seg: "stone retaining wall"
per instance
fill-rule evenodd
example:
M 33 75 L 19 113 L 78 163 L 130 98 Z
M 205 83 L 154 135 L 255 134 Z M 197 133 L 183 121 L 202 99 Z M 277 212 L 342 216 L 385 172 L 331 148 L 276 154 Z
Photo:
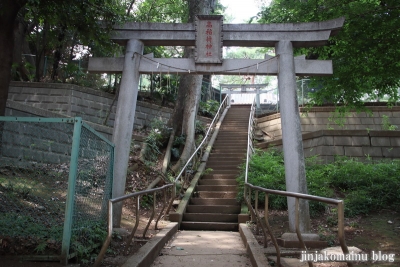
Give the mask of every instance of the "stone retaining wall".
M 69 118 L 69 116 L 62 114 L 31 106 L 12 101 L 7 101 L 6 110 L 5 116 L 20 117 L 36 117 L 57 118 Z M 109 127 L 102 125 L 97 124 L 89 121 L 84 121 L 87 123 L 93 128 L 100 133 L 110 140 L 111 140 L 112 134 L 113 129 Z
M 10 82 L 9 93 L 7 104 L 6 116 L 49 117 L 81 117 L 93 128 L 104 135 L 110 140 L 112 136 L 117 100 L 113 105 L 114 95 L 90 88 L 86 88 L 71 84 L 40 83 L 22 82 Z M 150 126 L 151 121 L 156 118 L 165 121 L 169 119 L 173 111 L 172 109 L 140 101 L 138 101 L 136 108 L 134 128 L 141 128 L 146 126 Z M 134 142 L 141 144 L 145 141 L 143 136 L 133 135 Z M 199 116 L 199 120 L 206 124 L 210 123 L 212 119 Z M 112 106 L 107 125 L 102 125 L 111 106 Z
M 116 99 L 113 105 L 114 95 L 97 90 L 82 87 L 70 84 L 40 83 L 14 82 L 10 83 L 8 100 L 18 103 L 73 117 L 77 116 L 82 118 L 87 121 L 102 125 L 111 107 L 111 111 L 106 125 L 112 128 L 114 124 L 117 101 Z M 173 110 L 169 108 L 162 107 L 144 102 L 138 100 L 136 109 L 134 127 L 138 128 L 150 125 L 151 121 L 156 118 L 166 121 L 170 118 Z
M 335 109 L 334 107 L 315 107 L 307 111 L 300 107 L 302 133 L 308 133 L 323 130 L 377 130 L 375 131 L 385 130 L 383 126 L 383 115 L 388 116 L 390 124 L 399 127 L 396 129 L 400 130 L 400 107 L 396 106 L 391 108 L 385 107 L 376 107 L 372 106 L 367 108 L 373 113 L 369 114 L 365 112 L 349 112 L 346 117 L 341 120 L 335 122 L 333 117 Z M 263 139 L 267 141 L 282 139 L 282 130 L 280 113 L 262 117 L 257 119 L 257 124 L 260 136 L 262 131 Z
M 370 159 L 375 160 L 400 158 L 400 131 L 383 131 L 351 130 L 321 130 L 315 132 L 303 134 L 303 141 L 304 155 L 307 157 L 319 155 L 323 162 L 333 162 L 336 155 L 337 156 L 345 156 L 357 158 L 364 160 Z M 260 143 L 256 147 L 263 149 L 274 147 L 281 150 L 282 148 L 282 139 Z

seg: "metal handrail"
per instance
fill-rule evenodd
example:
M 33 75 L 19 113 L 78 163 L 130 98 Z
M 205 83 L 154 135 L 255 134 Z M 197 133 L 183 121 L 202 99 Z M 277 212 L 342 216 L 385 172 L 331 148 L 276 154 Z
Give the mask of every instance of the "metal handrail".
M 227 95 L 220 105 L 202 141 L 186 163 L 172 183 L 164 185 L 162 187 L 145 190 L 129 194 L 111 199 L 108 202 L 108 231 L 106 239 L 99 253 L 93 266 L 95 267 L 100 266 L 102 260 L 107 250 L 112 238 L 113 222 L 113 205 L 122 201 L 132 198 L 136 198 L 136 220 L 135 225 L 130 235 L 125 249 L 125 254 L 127 251 L 132 241 L 139 224 L 139 197 L 143 195 L 147 195 L 153 193 L 153 210 L 148 222 L 144 231 L 143 236 L 144 237 L 154 217 L 156 208 L 155 206 L 156 198 L 156 193 L 160 191 L 164 191 L 164 198 L 165 198 L 162 209 L 160 212 L 155 224 L 155 228 L 157 229 L 157 225 L 162 215 L 165 208 L 166 198 L 166 189 L 172 187 L 171 199 L 165 214 L 169 212 L 171 206 L 176 195 L 176 184 L 178 180 L 195 157 L 198 151 L 203 148 L 211 133 L 222 112 L 229 103 L 228 102 L 229 99 Z
M 329 204 L 337 205 L 338 221 L 338 236 L 341 247 L 344 254 L 348 254 L 349 251 L 344 238 L 344 201 L 335 199 L 322 197 L 299 193 L 275 190 L 268 189 L 250 184 L 248 181 L 249 161 L 254 152 L 253 143 L 253 132 L 255 125 L 254 115 L 255 111 L 255 101 L 253 101 L 249 118 L 248 135 L 248 141 L 246 161 L 245 172 L 244 195 L 244 199 L 251 213 L 252 221 L 254 221 L 254 216 L 257 222 L 257 232 L 260 224 L 264 235 L 264 246 L 267 247 L 267 234 L 269 234 L 276 250 L 277 256 L 277 265 L 281 267 L 280 260 L 280 250 L 276 240 L 272 233 L 268 220 L 268 195 L 272 194 L 295 198 L 296 212 L 295 216 L 296 232 L 297 236 L 302 247 L 305 251 L 307 249 L 301 235 L 299 227 L 299 199 L 303 199 L 322 202 Z M 262 222 L 258 212 L 258 196 L 259 192 L 265 192 L 265 204 L 264 217 L 265 227 Z M 254 209 L 251 202 L 251 189 L 255 190 L 255 205 Z M 346 262 L 349 267 L 354 265 L 350 262 Z M 308 265 L 312 267 L 313 263 L 309 260 Z
M 254 100 L 251 106 L 251 110 L 250 112 L 248 124 L 248 128 L 247 141 L 248 141 L 246 157 L 245 174 L 245 182 L 247 183 L 249 164 L 249 163 L 251 156 L 254 152 L 253 144 L 252 139 L 253 141 L 253 130 L 255 122 L 254 118 L 256 102 L 256 101 L 255 97 Z
M 155 214 L 156 204 L 156 193 L 160 191 L 164 191 L 164 200 L 162 209 L 156 221 L 155 227 L 157 230 L 157 225 L 160 218 L 164 210 L 166 202 L 166 190 L 174 185 L 172 184 L 168 184 L 161 187 L 146 190 L 129 194 L 111 199 L 108 202 L 108 231 L 106 239 L 99 253 L 93 266 L 95 267 L 100 266 L 102 260 L 110 244 L 112 238 L 113 228 L 113 205 L 128 199 L 136 197 L 136 222 L 134 227 L 130 235 L 126 245 L 125 252 L 126 253 L 134 236 L 139 224 L 139 197 L 143 195 L 147 195 L 153 193 L 153 210 L 143 234 L 143 238 L 144 237 Z
M 168 207 L 165 214 L 169 213 L 170 209 L 171 208 L 176 195 L 176 185 L 179 179 L 186 170 L 186 169 L 195 157 L 200 149 L 203 149 L 205 146 L 204 145 L 211 135 L 212 131 L 215 127 L 215 125 L 218 121 L 221 115 L 224 110 L 229 104 L 229 96 L 227 95 L 221 103 L 204 137 L 202 141 L 193 153 L 186 163 L 182 168 L 176 177 L 173 182 L 174 187 L 173 185 L 172 191 L 173 190 L 170 201 Z
M 209 137 L 211 132 L 214 127 L 213 125 L 217 122 L 219 117 L 223 110 L 222 106 L 223 107 L 224 107 L 228 104 L 227 103 L 228 96 L 226 96 L 220 105 L 208 129 L 205 136 L 202 141 L 197 148 L 193 153 L 186 163 L 177 176 L 174 180 L 174 183 L 176 183 L 186 169 L 189 164 L 194 157 L 208 138 Z
M 296 200 L 296 233 L 300 242 L 306 251 L 306 248 L 299 229 L 299 199 L 303 199 L 308 200 L 321 202 L 338 206 L 337 207 L 338 221 L 338 236 L 341 247 L 344 254 L 349 254 L 349 251 L 345 241 L 344 234 L 344 204 L 343 200 L 334 199 L 299 193 L 284 191 L 268 189 L 250 184 L 246 182 L 244 186 L 249 188 L 248 193 L 245 197 L 246 202 L 251 201 L 251 189 L 256 190 L 256 192 L 265 192 L 265 210 L 264 214 L 265 222 L 269 229 L 268 218 L 268 195 L 271 194 L 284 196 L 289 197 L 294 197 Z M 346 262 L 349 267 L 353 266 L 352 262 Z M 308 266 L 313 266 L 311 261 Z M 259 207 L 255 207 L 256 210 Z M 278 260 L 278 266 L 280 264 Z M 278 249 L 277 254 L 278 256 Z

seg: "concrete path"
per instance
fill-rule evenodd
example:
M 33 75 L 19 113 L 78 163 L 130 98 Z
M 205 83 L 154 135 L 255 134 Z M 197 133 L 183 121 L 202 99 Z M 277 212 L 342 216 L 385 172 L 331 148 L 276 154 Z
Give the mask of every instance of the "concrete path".
M 151 267 L 194 267 L 198 266 L 215 267 L 251 267 L 251 263 L 239 233 L 237 232 L 209 231 L 179 231 L 174 237 L 162 250 L 159 257 L 157 257 Z

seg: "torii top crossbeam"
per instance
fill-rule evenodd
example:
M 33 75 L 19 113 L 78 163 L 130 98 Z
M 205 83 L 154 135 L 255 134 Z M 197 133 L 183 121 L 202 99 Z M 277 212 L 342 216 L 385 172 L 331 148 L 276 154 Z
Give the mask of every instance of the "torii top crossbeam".
M 222 59 L 222 46 L 271 47 L 283 40 L 290 41 L 293 47 L 301 47 L 320 46 L 326 44 L 328 38 L 336 34 L 343 25 L 344 17 L 328 21 L 308 23 L 254 24 L 222 24 L 222 16 L 198 16 L 195 23 L 191 24 L 165 23 L 127 23 L 121 26 L 116 26 L 110 38 L 118 43 L 124 45 L 131 39 L 139 40 L 143 45 L 182 46 L 196 46 L 196 59 L 170 58 L 154 58 L 141 55 L 139 73 L 183 73 L 240 75 L 246 73 L 256 75 L 277 75 L 279 71 L 279 64 L 276 57 L 267 56 L 263 59 Z M 296 76 L 322 76 L 333 74 L 332 62 L 328 60 L 306 60 L 304 56 L 294 58 Z M 122 73 L 124 58 L 89 58 L 89 71 L 93 73 Z M 207 30 L 212 30 L 212 34 L 207 35 Z M 211 24 L 200 24 L 204 21 Z
M 263 47 L 272 47 L 281 40 L 287 40 L 291 41 L 294 47 L 308 47 L 325 45 L 329 37 L 334 35 L 342 28 L 344 21 L 344 17 L 327 21 L 306 23 L 289 23 L 267 24 L 226 24 L 222 26 L 223 42 L 223 46 Z M 170 23 L 153 23 L 134 22 L 115 27 L 111 39 L 118 43 L 125 45 L 129 39 L 137 39 L 142 41 L 146 46 L 194 46 L 196 38 L 196 28 L 194 24 Z

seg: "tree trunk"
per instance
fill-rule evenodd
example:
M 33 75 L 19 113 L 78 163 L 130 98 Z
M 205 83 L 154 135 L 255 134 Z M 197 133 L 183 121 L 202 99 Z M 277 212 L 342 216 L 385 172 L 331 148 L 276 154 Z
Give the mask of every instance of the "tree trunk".
M 186 138 L 184 148 L 178 161 L 171 169 L 176 172 L 185 164 L 194 150 L 195 144 L 195 121 L 201 94 L 202 75 L 181 75 L 177 99 L 174 111 L 168 124 L 174 131 L 177 135 L 184 134 Z M 189 12 L 188 21 L 189 23 L 193 23 L 197 14 L 210 14 L 214 1 L 210 0 L 188 0 L 188 7 Z M 194 47 L 185 47 L 184 52 L 184 57 L 189 58 L 194 58 Z
M 8 96 L 9 85 L 11 78 L 12 59 L 13 55 L 14 39 L 14 24 L 19 10 L 26 4 L 27 0 L 3 0 L 0 4 L 0 71 L 0 116 L 4 116 L 5 112 L 6 104 Z
M 57 78 L 58 80 L 59 70 L 59 64 L 61 60 L 63 51 L 62 52 L 63 46 L 63 42 L 65 38 L 66 25 L 61 25 L 60 27 L 60 31 L 58 35 L 58 43 L 59 43 L 54 53 L 54 57 L 53 68 L 51 76 L 51 78 L 54 82 Z
M 195 121 L 198 108 L 198 104 L 200 100 L 202 79 L 203 75 L 183 75 L 180 80 L 179 90 L 178 94 L 183 94 L 178 100 L 183 100 L 182 102 L 184 106 L 180 110 L 180 115 L 182 118 L 173 121 L 177 123 L 172 124 L 178 126 L 183 129 L 180 131 L 186 136 L 184 148 L 178 161 L 172 168 L 174 172 L 178 171 L 182 166 L 187 161 L 194 150 L 195 144 Z M 194 57 L 194 48 L 185 47 L 185 54 L 189 57 Z M 174 129 L 176 133 L 179 129 Z

